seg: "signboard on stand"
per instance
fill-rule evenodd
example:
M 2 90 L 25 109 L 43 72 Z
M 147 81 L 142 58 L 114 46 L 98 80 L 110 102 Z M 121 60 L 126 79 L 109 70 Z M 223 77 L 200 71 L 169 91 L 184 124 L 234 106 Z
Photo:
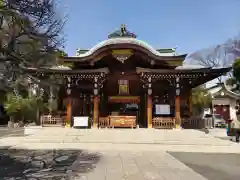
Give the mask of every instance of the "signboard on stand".
M 157 115 L 170 115 L 171 111 L 170 113 L 170 105 L 168 104 L 156 104 L 155 107 L 155 111 Z
M 88 127 L 89 122 L 88 124 L 89 117 L 87 116 L 81 116 L 77 117 L 73 117 L 74 121 L 73 127 Z

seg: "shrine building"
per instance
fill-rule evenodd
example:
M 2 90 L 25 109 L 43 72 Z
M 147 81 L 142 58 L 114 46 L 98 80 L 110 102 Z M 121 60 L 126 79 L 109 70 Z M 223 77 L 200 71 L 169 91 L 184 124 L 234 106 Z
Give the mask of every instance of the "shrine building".
M 65 83 L 61 85 L 59 93 L 59 109 L 66 112 L 65 124 L 68 128 L 74 125 L 74 117 L 87 117 L 89 121 L 89 127 L 103 128 L 110 127 L 170 128 L 181 127 L 183 124 L 183 119 L 191 118 L 192 114 L 191 99 L 191 90 L 196 87 L 225 74 L 232 68 L 215 68 L 198 66 L 182 65 L 187 55 L 188 54 L 178 54 L 174 48 L 168 49 L 156 49 L 145 42 L 138 39 L 135 34 L 128 31 L 123 24 L 120 29 L 110 34 L 107 39 L 101 42 L 88 50 L 81 49 L 77 51 L 77 55 L 73 57 L 65 57 L 60 59 L 59 62 L 62 66 L 58 68 L 37 68 L 39 69 L 29 68 L 28 71 L 34 74 L 44 76 L 54 75 L 65 80 Z

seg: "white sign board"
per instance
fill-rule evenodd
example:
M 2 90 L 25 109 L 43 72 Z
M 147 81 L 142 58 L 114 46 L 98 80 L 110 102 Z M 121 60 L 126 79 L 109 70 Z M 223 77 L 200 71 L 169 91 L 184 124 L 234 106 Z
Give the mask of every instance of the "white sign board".
M 80 116 L 82 117 L 78 116 L 80 117 L 73 117 L 74 121 L 74 122 L 73 126 L 76 127 L 88 127 L 89 122 L 88 124 L 89 117 L 85 116 Z
M 155 111 L 157 115 L 169 115 L 170 113 L 170 105 L 166 104 L 156 104 L 155 107 L 156 108 Z

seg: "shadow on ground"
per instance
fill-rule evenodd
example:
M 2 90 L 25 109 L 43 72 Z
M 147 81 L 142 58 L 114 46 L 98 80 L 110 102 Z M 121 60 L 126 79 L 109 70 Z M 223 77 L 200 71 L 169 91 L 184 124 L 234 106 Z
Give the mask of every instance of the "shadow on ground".
M 48 179 L 55 180 L 69 180 L 75 177 L 79 177 L 80 176 L 93 170 L 95 166 L 100 159 L 100 154 L 94 154 L 79 150 L 34 150 L 14 149 L 10 149 L 7 147 L 3 147 L 5 148 L 0 148 L 0 179 L 10 180 L 14 179 L 18 179 L 25 180 L 23 179 L 40 180 Z
M 209 180 L 239 180 L 240 174 L 240 156 L 239 154 L 221 153 L 200 153 L 180 152 L 167 152 L 177 159 L 196 172 L 200 174 Z

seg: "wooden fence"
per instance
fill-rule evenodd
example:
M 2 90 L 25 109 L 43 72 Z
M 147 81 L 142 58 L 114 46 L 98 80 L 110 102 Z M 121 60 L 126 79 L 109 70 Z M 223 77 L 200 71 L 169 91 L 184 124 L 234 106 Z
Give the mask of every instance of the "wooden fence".
M 188 118 L 183 118 L 182 121 L 183 128 L 188 129 L 202 129 L 204 128 L 209 129 L 213 127 L 213 120 L 209 118 L 210 119 L 204 119 L 200 117 L 192 117 Z
M 99 128 L 109 128 L 110 126 L 110 121 L 109 117 L 100 117 L 99 120 Z
M 212 119 L 205 119 L 197 117 L 191 117 L 189 118 L 182 118 L 182 127 L 186 129 L 197 129 L 208 128 L 212 128 L 213 124 Z M 54 126 L 58 127 L 65 126 L 65 121 L 66 117 L 64 116 L 56 116 L 48 115 L 44 115 L 42 116 L 41 117 L 41 125 L 45 127 L 50 127 Z M 165 117 L 154 117 L 152 120 L 152 124 L 153 128 L 160 129 L 170 129 L 175 128 L 175 118 Z M 110 128 L 111 126 L 110 118 L 108 117 L 100 117 L 98 123 L 99 121 L 99 128 Z
M 175 128 L 175 118 L 167 117 L 154 117 L 152 120 L 152 124 L 153 128 L 160 129 L 171 129 Z
M 46 115 L 42 115 L 41 118 L 41 125 L 45 127 L 50 126 L 56 126 L 58 127 L 65 126 L 65 117 L 63 116 L 58 116 Z

